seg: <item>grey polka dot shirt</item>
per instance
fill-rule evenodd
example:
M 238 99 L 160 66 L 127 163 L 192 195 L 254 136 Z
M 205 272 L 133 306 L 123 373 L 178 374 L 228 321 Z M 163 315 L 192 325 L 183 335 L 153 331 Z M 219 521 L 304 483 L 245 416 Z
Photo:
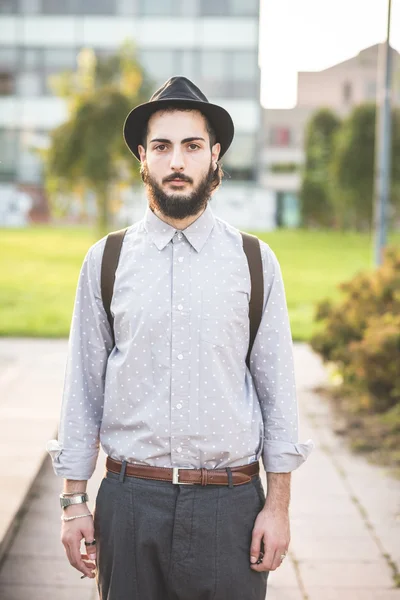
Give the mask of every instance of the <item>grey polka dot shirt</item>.
M 101 239 L 89 249 L 81 267 L 71 325 L 58 438 L 47 443 L 56 474 L 69 479 L 88 480 L 94 471 L 100 443 L 110 457 L 139 464 L 166 467 L 219 468 L 248 464 L 261 458 L 267 472 L 291 472 L 305 461 L 313 447 L 313 441 L 298 443 L 298 416 L 291 335 L 281 270 L 275 254 L 265 242 L 261 242 L 264 277 L 264 303 L 262 321 L 255 340 L 248 369 L 245 362 L 249 343 L 249 318 L 250 276 L 239 230 L 215 216 L 209 204 L 200 217 L 182 232 L 159 219 L 148 207 L 142 220 L 130 226 L 124 240 L 117 272 L 111 309 L 113 314 L 116 343 L 114 348 L 109 325 L 101 300 L 100 278 L 101 260 L 106 238 Z

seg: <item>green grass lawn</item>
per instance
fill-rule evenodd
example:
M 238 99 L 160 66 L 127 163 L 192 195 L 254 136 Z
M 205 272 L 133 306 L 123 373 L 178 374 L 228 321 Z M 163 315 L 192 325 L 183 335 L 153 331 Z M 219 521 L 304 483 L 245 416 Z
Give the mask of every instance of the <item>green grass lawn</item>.
M 60 337 L 68 336 L 78 275 L 86 251 L 96 240 L 94 232 L 88 228 L 68 227 L 50 227 L 34 226 L 27 229 L 0 229 L 0 336 Z M 347 279 L 361 269 L 370 268 L 372 260 L 372 243 L 369 236 L 354 233 L 320 232 L 289 230 L 279 230 L 269 233 L 258 233 L 259 237 L 266 241 L 276 253 L 282 268 L 291 320 L 294 340 L 307 340 L 312 332 L 314 308 L 319 299 L 337 295 L 336 284 Z M 400 234 L 390 239 L 400 244 Z

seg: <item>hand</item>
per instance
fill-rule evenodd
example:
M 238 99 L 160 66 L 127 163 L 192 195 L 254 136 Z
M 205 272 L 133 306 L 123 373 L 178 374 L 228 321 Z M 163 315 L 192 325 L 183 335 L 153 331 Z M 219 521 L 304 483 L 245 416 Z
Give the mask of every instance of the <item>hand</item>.
M 290 541 L 290 529 L 289 516 L 287 511 L 280 511 L 274 510 L 264 507 L 257 517 L 253 528 L 250 552 L 250 558 L 251 568 L 255 571 L 273 571 L 281 565 L 282 561 L 280 556 L 287 551 Z M 261 560 L 260 564 L 256 564 L 259 559 Z
M 68 559 L 71 565 L 87 577 L 92 578 L 96 577 L 94 571 L 96 567 L 96 546 L 88 546 L 86 554 L 81 554 L 80 548 L 82 539 L 89 542 L 94 541 L 94 524 L 92 516 L 62 522 L 61 535 L 61 540 L 65 548 Z M 64 516 L 72 516 L 80 514 L 85 514 L 89 512 L 86 503 L 76 505 L 71 505 L 64 510 Z

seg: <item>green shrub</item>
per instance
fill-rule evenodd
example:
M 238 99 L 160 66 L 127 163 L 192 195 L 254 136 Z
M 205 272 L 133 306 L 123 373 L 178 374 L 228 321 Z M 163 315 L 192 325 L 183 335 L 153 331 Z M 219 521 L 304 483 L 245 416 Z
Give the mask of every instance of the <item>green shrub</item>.
M 342 300 L 335 304 L 329 301 L 324 301 L 318 304 L 315 319 L 323 325 L 311 339 L 311 347 L 322 356 L 323 360 L 335 362 L 342 376 L 345 387 L 358 395 L 360 409 L 371 409 L 377 412 L 383 412 L 400 402 L 400 249 L 390 248 L 386 251 L 383 265 L 372 272 L 360 273 L 351 280 L 339 286 L 343 294 Z

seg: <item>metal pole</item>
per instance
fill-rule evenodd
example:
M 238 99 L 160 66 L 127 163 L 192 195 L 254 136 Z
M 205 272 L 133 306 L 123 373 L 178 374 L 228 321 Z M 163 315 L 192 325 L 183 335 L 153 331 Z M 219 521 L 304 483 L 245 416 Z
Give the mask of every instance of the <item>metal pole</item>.
M 390 189 L 391 147 L 391 91 L 392 69 L 392 52 L 390 45 L 391 5 L 391 0 L 388 0 L 388 8 L 387 33 L 384 50 L 384 85 L 379 103 L 379 124 L 378 139 L 376 140 L 377 148 L 377 163 L 375 190 L 375 265 L 381 265 L 383 258 L 383 252 L 386 245 L 387 231 L 387 217 Z

